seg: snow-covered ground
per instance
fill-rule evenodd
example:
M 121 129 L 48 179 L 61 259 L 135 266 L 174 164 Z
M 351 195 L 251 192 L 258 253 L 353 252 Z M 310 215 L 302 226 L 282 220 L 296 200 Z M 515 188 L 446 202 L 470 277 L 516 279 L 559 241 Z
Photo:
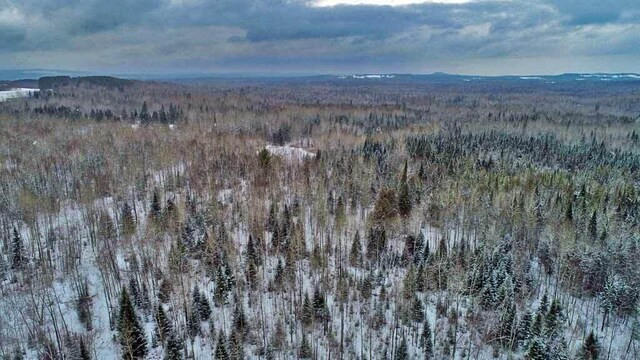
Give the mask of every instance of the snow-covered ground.
M 39 91 L 39 89 L 27 88 L 20 88 L 16 89 L 13 89 L 5 91 L 0 91 L 0 102 L 9 99 L 29 96 L 30 93 L 37 92 Z
M 265 148 L 273 155 L 277 156 L 281 156 L 289 160 L 303 160 L 307 158 L 311 158 L 315 157 L 315 153 L 305 150 L 305 149 L 288 145 L 283 146 L 267 145 Z

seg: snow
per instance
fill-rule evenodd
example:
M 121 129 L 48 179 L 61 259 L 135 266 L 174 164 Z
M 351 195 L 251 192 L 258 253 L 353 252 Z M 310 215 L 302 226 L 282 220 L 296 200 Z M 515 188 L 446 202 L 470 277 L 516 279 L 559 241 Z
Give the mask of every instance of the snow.
M 307 158 L 315 158 L 315 153 L 305 150 L 305 149 L 288 145 L 282 146 L 271 145 L 267 145 L 265 148 L 273 155 L 283 157 L 289 160 L 303 160 Z
M 29 96 L 29 94 L 35 92 L 39 92 L 39 89 L 29 88 L 16 88 L 18 89 L 13 89 L 5 91 L 0 91 L 0 102 L 10 99 Z
M 361 79 L 390 79 L 395 77 L 395 75 L 381 74 L 364 74 L 360 75 L 351 75 L 347 77 L 343 76 L 338 77 L 344 80 L 344 78 Z
M 521 76 L 520 79 L 525 80 L 542 80 L 542 77 L 534 76 Z

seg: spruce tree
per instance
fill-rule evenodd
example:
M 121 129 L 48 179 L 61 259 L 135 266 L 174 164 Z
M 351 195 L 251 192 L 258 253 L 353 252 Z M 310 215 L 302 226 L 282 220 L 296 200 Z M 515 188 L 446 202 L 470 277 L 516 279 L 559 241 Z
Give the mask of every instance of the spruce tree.
M 592 329 L 589 334 L 585 340 L 581 349 L 580 355 L 582 360 L 597 360 L 599 357 L 600 347 L 598 339 Z
M 225 346 L 226 340 L 222 330 L 220 331 L 218 336 L 218 340 L 216 346 L 214 357 L 215 360 L 229 360 L 229 356 Z
M 525 355 L 524 360 L 546 360 L 545 347 L 540 338 L 536 337 L 531 340 L 529 347 Z
M 524 345 L 532 336 L 531 332 L 532 326 L 532 315 L 530 311 L 526 311 L 522 316 L 518 324 L 517 339 L 520 345 Z
M 301 319 L 303 324 L 308 326 L 308 325 L 312 324 L 314 317 L 314 311 L 313 306 L 309 298 L 308 294 L 305 293 L 302 310 Z
M 402 174 L 398 191 L 398 210 L 399 214 L 403 217 L 407 217 L 411 212 L 412 207 L 407 179 L 407 160 L 405 162 Z
M 425 357 L 425 359 L 433 359 L 433 347 L 432 334 L 428 319 L 425 319 L 422 333 L 421 338 L 422 345 Z
M 171 332 L 168 337 L 165 348 L 164 360 L 183 360 L 183 355 L 182 351 L 183 345 L 177 338 L 175 334 Z
M 406 338 L 403 337 L 401 341 L 400 340 L 400 344 L 396 350 L 394 359 L 397 360 L 406 360 L 409 358 L 408 353 Z
M 229 347 L 229 356 L 231 360 L 244 360 L 244 356 L 243 335 L 235 331 L 233 331 L 230 336 L 228 341 Z
M 80 337 L 79 342 L 79 355 L 78 353 L 79 360 L 91 360 L 91 355 L 89 351 L 86 346 L 82 337 Z
M 248 327 L 247 320 L 245 315 L 243 306 L 241 301 L 237 301 L 233 316 L 233 327 L 235 332 L 243 337 L 248 333 Z
M 211 316 L 211 312 L 212 312 L 210 303 L 206 296 L 203 292 L 200 292 L 197 303 L 196 304 L 198 311 L 200 321 L 208 321 Z
M 136 225 L 132 210 L 127 202 L 125 202 L 122 208 L 121 213 L 121 230 L 123 235 L 127 237 L 133 235 L 136 229 Z
M 309 359 L 313 356 L 312 355 L 311 347 L 307 339 L 306 335 L 303 330 L 303 333 L 302 340 L 298 353 L 298 359 Z
M 146 335 L 137 317 L 129 295 L 127 289 L 123 287 L 120 302 L 120 308 L 117 327 L 119 340 L 120 342 L 123 354 L 123 360 L 143 359 L 147 352 L 147 344 Z
M 162 215 L 162 208 L 160 202 L 158 191 L 157 189 L 154 189 L 152 197 L 152 201 L 150 211 L 150 217 L 153 222 L 157 224 L 158 224 L 161 219 Z
M 361 265 L 362 253 L 362 244 L 361 244 L 359 231 L 356 231 L 352 244 L 349 256 L 349 261 L 352 266 L 357 267 Z
M 26 262 L 26 258 L 24 254 L 24 250 L 22 240 L 20 234 L 14 226 L 13 230 L 12 247 L 12 269 L 16 270 L 20 270 L 25 266 Z
M 424 315 L 424 310 L 422 302 L 415 293 L 413 298 L 412 305 L 412 320 L 415 322 L 422 322 L 424 319 L 425 313 Z
M 162 304 L 158 304 L 155 317 L 156 323 L 156 330 L 159 340 L 163 343 L 168 339 L 170 335 L 173 331 L 171 323 L 167 317 L 164 311 Z

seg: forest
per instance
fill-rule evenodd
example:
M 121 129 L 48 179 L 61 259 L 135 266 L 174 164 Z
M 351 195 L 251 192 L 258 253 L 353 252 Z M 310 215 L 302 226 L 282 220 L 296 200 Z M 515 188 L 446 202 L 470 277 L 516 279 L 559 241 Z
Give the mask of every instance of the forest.
M 510 80 L 447 81 L 406 77 L 358 78 L 318 77 L 283 79 L 197 79 L 189 81 L 138 81 L 104 77 L 49 77 L 27 82 L 35 91 L 0 102 L 0 359 L 358 359 L 421 359 L 632 360 L 640 357 L 640 81 L 515 82 Z

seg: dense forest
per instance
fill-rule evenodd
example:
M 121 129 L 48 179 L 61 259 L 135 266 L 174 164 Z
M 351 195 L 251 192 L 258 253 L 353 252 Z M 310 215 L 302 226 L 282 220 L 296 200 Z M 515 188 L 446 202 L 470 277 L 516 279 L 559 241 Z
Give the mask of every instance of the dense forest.
M 640 347 L 640 81 L 513 84 L 507 81 L 444 83 L 404 79 L 206 80 L 173 83 L 94 77 L 84 79 L 44 78 L 37 82 L 40 90 L 0 104 L 0 359 L 462 359 L 639 359 Z

